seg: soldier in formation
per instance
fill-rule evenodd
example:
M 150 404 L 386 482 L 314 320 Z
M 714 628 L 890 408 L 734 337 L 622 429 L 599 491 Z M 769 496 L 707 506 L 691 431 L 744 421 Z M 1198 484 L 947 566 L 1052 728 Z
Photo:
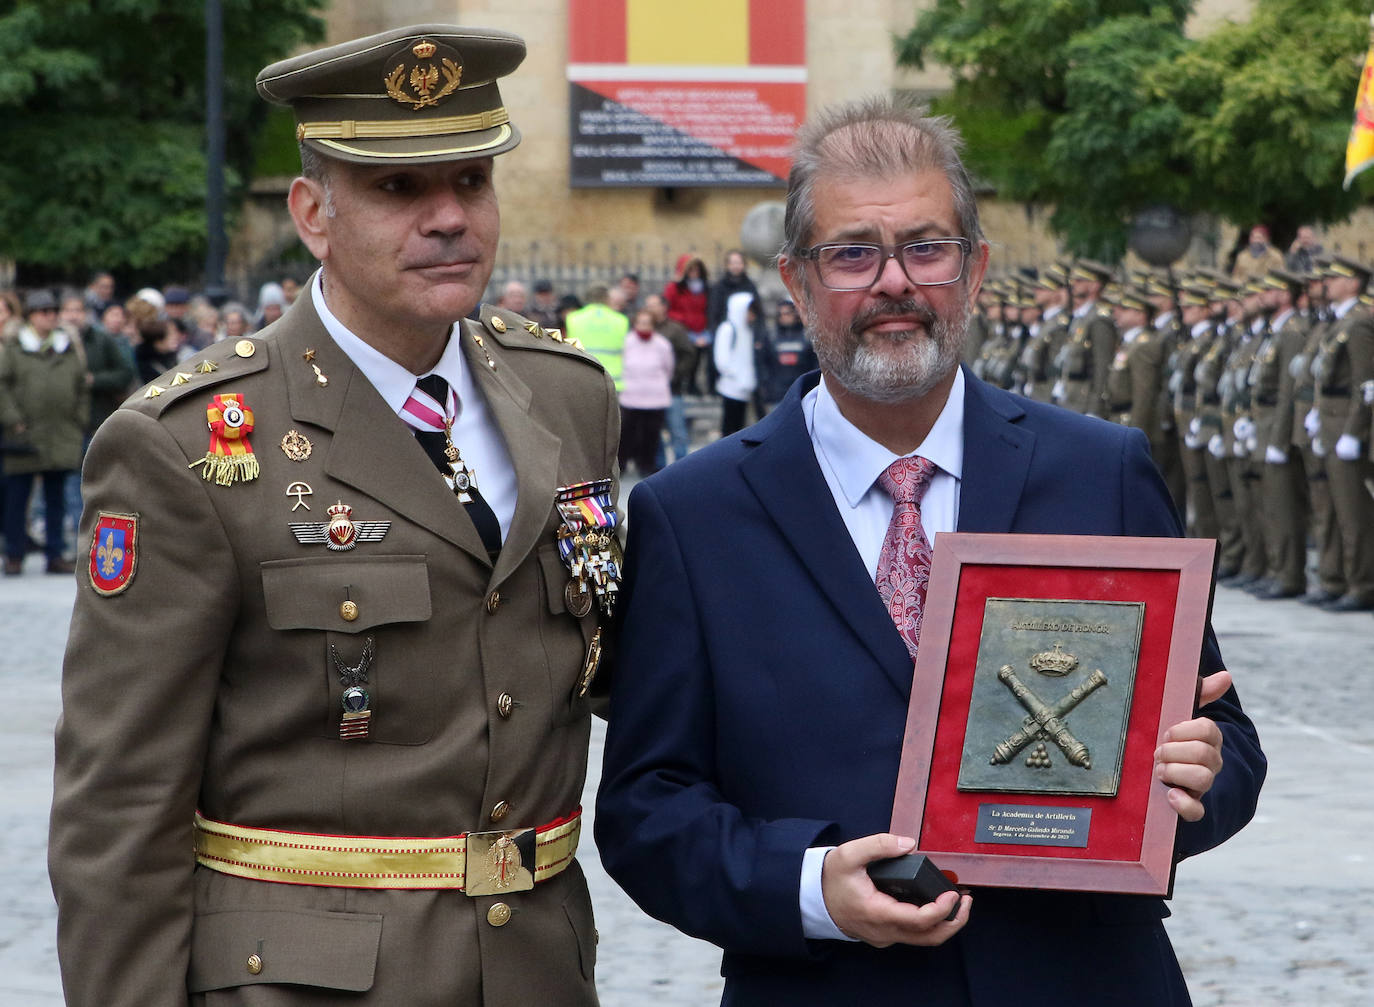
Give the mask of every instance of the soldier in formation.
M 1374 312 L 1366 292 L 1372 267 L 1341 254 L 1317 258 L 1310 274 L 1276 266 L 1241 281 L 1204 268 L 1183 276 L 1146 272 L 1124 275 L 1098 262 L 1060 263 L 987 282 L 970 330 L 982 336 L 966 353 L 975 374 L 1000 388 L 1142 429 L 1191 535 L 1219 540 L 1219 581 L 1267 600 L 1293 598 L 1336 612 L 1374 611 Z

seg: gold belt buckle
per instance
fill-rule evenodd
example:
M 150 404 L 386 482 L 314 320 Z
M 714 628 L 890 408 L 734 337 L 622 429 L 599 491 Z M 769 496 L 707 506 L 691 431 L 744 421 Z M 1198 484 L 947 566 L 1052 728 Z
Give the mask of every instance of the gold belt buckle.
M 536 834 L 533 828 L 515 830 L 471 833 L 466 836 L 464 892 L 472 897 L 532 890 L 534 886 L 536 847 Z

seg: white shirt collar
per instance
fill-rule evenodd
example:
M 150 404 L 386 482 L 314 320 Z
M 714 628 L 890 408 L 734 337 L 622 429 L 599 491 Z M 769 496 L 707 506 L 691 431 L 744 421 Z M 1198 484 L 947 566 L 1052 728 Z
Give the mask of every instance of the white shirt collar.
M 1130 344 L 1143 330 L 1143 326 L 1134 326 L 1122 334 L 1121 339 L 1123 344 Z
M 1153 323 L 1154 329 L 1162 331 L 1173 322 L 1173 313 L 1170 309 L 1158 314 Z
M 1280 331 L 1287 322 L 1295 314 L 1294 309 L 1290 307 L 1279 314 L 1271 321 L 1271 331 L 1276 333 Z
M 849 505 L 856 508 L 884 470 L 900 457 L 869 437 L 842 415 L 823 378 L 817 386 L 812 435 L 833 472 Z M 927 436 L 912 454 L 929 459 L 940 470 L 956 479 L 961 479 L 962 471 L 965 380 L 961 368 L 956 373 L 947 400 Z
M 1191 335 L 1195 338 L 1202 335 L 1207 332 L 1214 326 L 1210 319 L 1206 319 L 1194 324 L 1191 330 Z
M 1047 322 L 1054 318 L 1057 314 L 1061 313 L 1063 309 L 1062 305 L 1057 304 L 1053 304 L 1045 309 L 1042 318 L 1043 321 Z
M 1357 304 L 1359 298 L 1350 298 L 1337 305 L 1334 309 L 1334 314 L 1337 319 L 1343 319 L 1348 312 Z
M 1096 300 L 1087 301 L 1075 308 L 1073 315 L 1074 320 L 1084 317 L 1095 308 Z
M 326 302 L 323 290 L 323 268 L 316 271 L 310 285 L 313 304 L 326 330 L 343 351 L 374 387 L 392 410 L 399 415 L 414 388 L 418 376 L 356 336 L 333 315 Z M 453 338 L 453 328 L 439 361 L 429 373 L 440 374 L 457 394 L 459 411 L 475 390 L 461 351 L 460 339 Z

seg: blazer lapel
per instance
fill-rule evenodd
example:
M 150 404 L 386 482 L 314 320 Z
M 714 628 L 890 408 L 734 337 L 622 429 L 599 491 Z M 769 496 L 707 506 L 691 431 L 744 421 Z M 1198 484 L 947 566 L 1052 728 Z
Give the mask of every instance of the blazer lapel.
M 880 665 L 902 697 L 909 698 L 913 669 L 907 650 L 853 544 L 817 462 L 801 407 L 801 395 L 816 383 L 810 380 L 805 389 L 795 386 L 781 405 L 745 437 L 756 445 L 740 464 L 741 474 L 778 528 L 811 574 L 817 586 Z
M 522 562 L 544 533 L 554 506 L 554 492 L 557 485 L 562 439 L 537 420 L 530 413 L 531 390 L 510 365 L 511 354 L 505 353 L 495 340 L 486 339 L 486 348 L 496 366 L 490 366 L 471 338 L 463 338 L 462 344 L 466 365 L 470 368 L 504 440 L 517 476 L 517 500 L 514 515 L 491 579 L 493 587 L 504 580 Z M 465 334 L 469 322 L 465 321 L 458 332 Z
M 332 431 L 324 469 L 330 477 L 358 489 L 396 513 L 434 532 L 488 565 L 488 556 L 474 527 L 410 431 L 323 328 L 308 295 L 301 296 L 274 342 L 285 370 L 293 419 Z M 312 365 L 317 367 L 328 383 L 321 385 Z
M 993 389 L 973 376 L 965 369 L 964 456 L 960 491 L 958 531 L 1003 533 L 1011 531 L 1033 453 L 1035 434 L 1017 422 L 1025 412 L 1010 394 Z

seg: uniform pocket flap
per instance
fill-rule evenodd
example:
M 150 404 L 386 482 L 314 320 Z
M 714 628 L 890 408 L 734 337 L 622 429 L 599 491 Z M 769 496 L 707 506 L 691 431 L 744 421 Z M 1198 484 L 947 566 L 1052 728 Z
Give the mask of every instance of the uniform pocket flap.
M 362 992 L 373 986 L 383 919 L 382 915 L 303 910 L 238 910 L 198 914 L 193 929 L 187 988 L 193 993 L 264 983 L 294 984 L 334 990 Z
M 397 555 L 342 559 L 328 556 L 263 562 L 261 567 L 267 622 L 275 630 L 310 629 L 357 633 L 382 624 L 428 621 L 432 610 L 426 559 L 423 555 Z

